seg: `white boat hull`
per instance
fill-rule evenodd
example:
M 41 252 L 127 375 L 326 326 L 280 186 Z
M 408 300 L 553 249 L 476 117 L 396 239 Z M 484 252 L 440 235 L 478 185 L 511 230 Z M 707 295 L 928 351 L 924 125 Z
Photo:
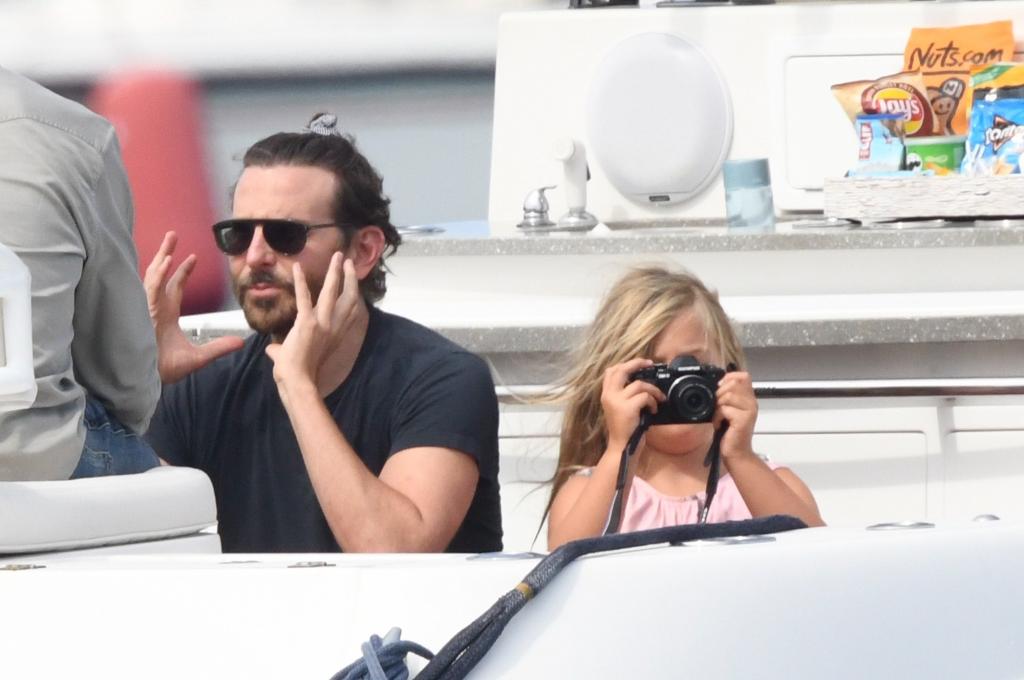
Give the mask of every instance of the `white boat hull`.
M 900 530 L 813 529 L 777 535 L 768 541 L 705 543 L 651 548 L 583 558 L 568 567 L 513 619 L 472 678 L 734 677 L 738 678 L 1019 677 L 1024 660 L 1024 591 L 1018 584 L 1024 561 L 1024 525 L 997 521 Z M 462 555 L 256 555 L 78 556 L 23 556 L 14 561 L 45 566 L 31 571 L 0 571 L 1 676 L 15 678 L 99 677 L 108 678 L 326 678 L 359 656 L 360 643 L 399 625 L 404 637 L 436 650 L 536 566 L 536 559 L 472 559 Z M 331 566 L 294 566 L 313 559 Z

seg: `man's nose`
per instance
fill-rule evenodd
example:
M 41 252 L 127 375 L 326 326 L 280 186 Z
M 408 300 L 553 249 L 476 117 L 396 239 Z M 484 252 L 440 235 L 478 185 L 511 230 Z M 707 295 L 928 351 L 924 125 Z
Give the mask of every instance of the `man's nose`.
M 276 256 L 276 252 L 267 242 L 265 238 L 262 226 L 257 226 L 254 230 L 252 239 L 246 251 L 246 263 L 251 267 L 256 267 L 265 265 L 272 262 Z

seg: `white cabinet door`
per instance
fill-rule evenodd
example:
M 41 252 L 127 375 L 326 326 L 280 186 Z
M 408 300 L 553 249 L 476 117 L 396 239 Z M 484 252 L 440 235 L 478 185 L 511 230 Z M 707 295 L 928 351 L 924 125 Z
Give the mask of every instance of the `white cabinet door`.
M 969 431 L 953 432 L 947 435 L 945 462 L 945 486 L 944 518 L 949 519 L 969 519 L 981 514 L 994 514 L 1003 519 L 1024 519 L 1024 430 L 1007 430 L 1003 431 Z
M 823 518 L 831 526 L 863 526 L 884 521 L 921 520 L 927 518 L 927 438 L 923 432 L 831 432 L 827 433 L 783 433 L 754 435 L 754 447 L 757 452 L 768 456 L 773 462 L 788 466 L 807 484 L 814 494 Z
M 508 552 L 547 551 L 547 530 L 546 523 L 541 528 L 541 522 L 552 488 L 549 482 L 557 466 L 558 437 L 517 437 L 500 439 L 500 474 L 504 550 Z

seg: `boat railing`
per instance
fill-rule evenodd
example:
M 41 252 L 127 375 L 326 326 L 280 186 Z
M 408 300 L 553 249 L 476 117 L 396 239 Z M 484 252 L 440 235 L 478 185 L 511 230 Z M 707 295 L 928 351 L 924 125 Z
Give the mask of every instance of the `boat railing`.
M 754 382 L 755 395 L 760 399 L 866 398 L 913 397 L 939 397 L 943 398 L 989 396 L 1009 396 L 1024 395 L 1024 377 L 1000 378 L 847 380 L 785 381 Z M 553 387 L 541 385 L 500 386 L 495 389 L 500 403 L 520 403 L 550 392 Z

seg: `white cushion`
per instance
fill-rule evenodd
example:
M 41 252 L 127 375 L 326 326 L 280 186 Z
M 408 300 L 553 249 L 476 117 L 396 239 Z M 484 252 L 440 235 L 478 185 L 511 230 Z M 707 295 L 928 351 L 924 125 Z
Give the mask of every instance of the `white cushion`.
M 203 472 L 191 468 L 163 466 L 138 474 L 60 481 L 22 482 L 0 482 L 0 555 L 70 549 L 150 540 L 192 534 L 216 523 L 216 507 L 211 483 Z

